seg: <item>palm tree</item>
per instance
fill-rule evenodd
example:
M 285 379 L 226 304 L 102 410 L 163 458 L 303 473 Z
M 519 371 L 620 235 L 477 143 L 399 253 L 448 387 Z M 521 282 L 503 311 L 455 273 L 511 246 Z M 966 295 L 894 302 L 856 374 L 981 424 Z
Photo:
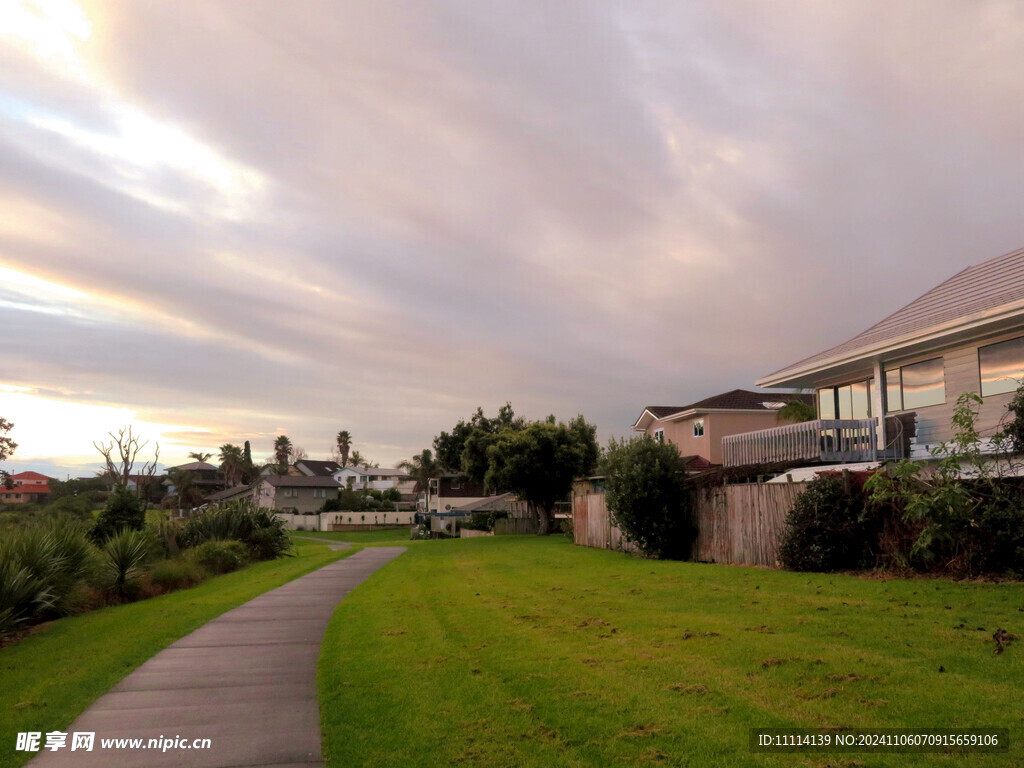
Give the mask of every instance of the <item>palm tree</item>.
M 240 447 L 229 443 L 221 446 L 219 456 L 221 462 L 220 469 L 224 474 L 226 483 L 229 488 L 239 484 L 246 467 L 243 451 Z
M 793 423 L 799 423 L 816 420 L 817 416 L 816 409 L 814 405 L 802 400 L 793 399 L 788 401 L 778 411 L 778 420 Z
M 278 473 L 283 475 L 287 473 L 289 463 L 292 452 L 292 444 L 289 438 L 285 435 L 279 435 L 274 442 L 274 452 L 275 462 L 278 467 Z
M 192 508 L 201 502 L 202 498 L 202 494 L 194 484 L 194 475 L 192 472 L 175 468 L 170 470 L 168 474 L 171 481 L 175 488 L 175 494 L 177 498 L 177 503 L 179 508 Z
M 410 460 L 399 463 L 398 468 L 407 471 L 415 481 L 415 491 L 418 493 L 424 491 L 428 486 L 430 478 L 437 477 L 440 473 L 440 466 L 429 449 L 424 449 L 420 454 L 415 456 Z
M 361 465 L 365 463 L 364 459 L 361 454 L 357 451 L 353 451 L 350 456 L 352 465 L 355 467 L 359 467 Z
M 341 460 L 341 467 L 347 466 L 351 445 L 351 435 L 347 430 L 341 430 L 336 437 L 336 442 L 339 456 Z
M 212 453 L 196 452 L 189 452 L 188 457 L 192 458 L 199 462 L 206 462 L 213 455 Z

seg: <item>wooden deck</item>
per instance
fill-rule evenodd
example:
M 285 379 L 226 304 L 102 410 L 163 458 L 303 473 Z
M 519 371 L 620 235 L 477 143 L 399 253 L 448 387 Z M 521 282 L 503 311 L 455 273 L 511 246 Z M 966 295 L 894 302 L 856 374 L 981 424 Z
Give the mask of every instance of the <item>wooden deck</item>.
M 818 461 L 834 463 L 872 461 L 880 458 L 877 446 L 877 421 L 873 419 L 857 420 L 816 420 L 724 437 L 722 441 L 724 466 L 736 466 L 793 461 Z

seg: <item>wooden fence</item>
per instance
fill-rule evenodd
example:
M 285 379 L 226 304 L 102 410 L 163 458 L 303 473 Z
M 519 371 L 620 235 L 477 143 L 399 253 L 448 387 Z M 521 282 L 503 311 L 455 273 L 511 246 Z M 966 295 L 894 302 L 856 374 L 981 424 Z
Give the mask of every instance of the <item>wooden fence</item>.
M 509 517 L 511 518 L 498 519 L 494 521 L 494 535 L 537 535 L 537 524 L 535 520 L 531 518 L 519 517 Z
M 804 489 L 805 483 L 773 483 L 769 484 L 736 484 L 704 492 L 696 504 L 695 519 L 698 534 L 692 553 L 692 559 L 702 562 L 755 565 L 774 567 L 786 516 L 795 498 Z M 626 540 L 619 529 L 612 524 L 603 493 L 576 493 L 573 497 L 573 526 L 575 543 L 579 545 L 626 551 L 635 550 L 635 546 Z
M 624 551 L 636 551 L 636 545 L 627 541 L 618 527 L 613 524 L 605 503 L 605 496 L 604 492 L 579 494 L 574 492 L 572 500 L 572 518 L 574 542 L 578 545 Z

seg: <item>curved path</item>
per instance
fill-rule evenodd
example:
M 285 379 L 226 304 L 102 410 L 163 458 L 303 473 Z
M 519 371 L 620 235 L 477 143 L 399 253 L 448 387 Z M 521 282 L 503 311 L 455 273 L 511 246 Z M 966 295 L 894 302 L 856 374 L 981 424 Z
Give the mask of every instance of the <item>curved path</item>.
M 372 573 L 404 552 L 405 547 L 376 547 L 363 550 L 266 593 L 226 613 L 169 646 L 135 670 L 82 714 L 69 728 L 66 748 L 42 752 L 29 764 L 34 768 L 57 766 L 92 768 L 177 766 L 222 767 L 267 766 L 305 768 L 322 765 L 316 679 L 317 660 L 325 628 L 337 603 Z M 145 745 L 149 739 L 184 740 L 189 748 L 102 748 L 101 739 L 142 739 Z M 71 750 L 74 732 L 95 732 L 93 751 Z M 210 749 L 191 748 L 195 739 L 210 739 Z

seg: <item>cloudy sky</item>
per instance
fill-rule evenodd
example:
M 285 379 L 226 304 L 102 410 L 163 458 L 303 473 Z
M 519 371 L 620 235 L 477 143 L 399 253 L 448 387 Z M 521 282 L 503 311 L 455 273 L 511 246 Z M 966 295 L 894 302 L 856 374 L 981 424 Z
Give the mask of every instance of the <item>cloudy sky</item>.
M 605 437 L 626 432 L 645 404 L 681 404 L 734 388 L 848 338 L 964 267 L 1024 245 L 1024 11 L 1014 2 L 476 2 L 294 2 L 0 0 L 0 415 L 14 422 L 19 451 L 7 468 L 78 474 L 96 461 L 90 441 L 127 422 L 161 443 L 162 463 L 178 463 L 191 451 L 249 439 L 260 457 L 283 432 L 315 458 L 326 458 L 338 429 L 349 429 L 359 452 L 387 466 L 410 455 L 480 404 L 489 412 L 508 400 L 525 416 L 585 414 Z

